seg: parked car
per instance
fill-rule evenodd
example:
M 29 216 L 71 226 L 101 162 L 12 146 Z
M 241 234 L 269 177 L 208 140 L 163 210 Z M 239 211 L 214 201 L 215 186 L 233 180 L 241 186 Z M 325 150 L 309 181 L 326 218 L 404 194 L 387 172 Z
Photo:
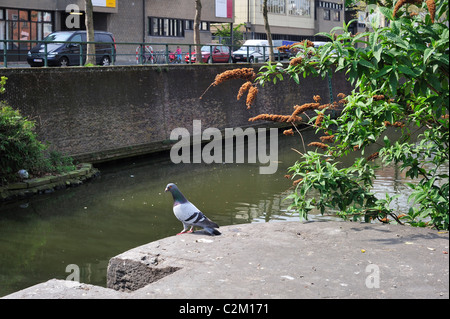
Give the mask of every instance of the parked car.
M 287 46 L 296 43 L 295 41 L 283 40 L 273 40 L 273 45 L 276 47 Z M 278 52 L 280 59 L 281 60 L 290 58 L 293 55 L 289 52 L 280 51 L 276 50 L 276 52 Z M 276 59 L 279 57 L 275 56 Z M 274 54 L 276 54 L 275 51 Z
M 205 45 L 201 47 L 202 59 L 204 63 L 230 63 L 234 60 L 231 52 L 230 53 L 229 47 L 222 45 L 210 44 L 212 45 Z M 192 63 L 196 63 L 196 51 L 186 54 L 185 59 L 186 63 L 189 63 L 189 59 Z M 210 56 L 212 51 L 212 57 Z
M 47 45 L 47 66 L 61 66 L 80 65 L 80 48 L 82 51 L 82 65 L 86 60 L 86 44 L 81 44 L 78 42 L 86 42 L 86 31 L 58 31 L 47 36 L 43 41 L 50 41 Z M 101 65 L 108 65 L 115 60 L 115 53 L 116 51 L 115 40 L 112 34 L 108 32 L 98 31 L 94 31 L 94 42 L 99 42 L 95 44 L 96 52 L 96 64 Z M 32 67 L 40 66 L 44 66 L 45 60 L 45 44 L 40 42 L 28 52 L 27 61 Z M 70 42 L 74 43 L 62 43 L 58 41 Z
M 257 60 L 260 62 L 264 62 L 268 61 L 270 56 L 269 51 L 268 40 L 247 40 L 243 45 L 243 46 L 236 51 L 233 52 L 233 62 L 247 62 L 252 63 Z M 278 50 L 274 47 L 274 53 L 276 59 L 278 55 Z

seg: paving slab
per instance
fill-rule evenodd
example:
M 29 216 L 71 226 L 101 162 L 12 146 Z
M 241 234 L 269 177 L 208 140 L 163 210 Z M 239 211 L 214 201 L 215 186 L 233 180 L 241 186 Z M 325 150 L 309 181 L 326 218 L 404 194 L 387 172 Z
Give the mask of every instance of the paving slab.
M 132 249 L 112 258 L 109 263 L 107 277 L 107 288 L 59 280 L 52 280 L 9 295 L 4 298 L 163 298 L 201 299 L 230 298 L 342 298 L 449 298 L 449 233 L 407 226 L 329 221 L 308 222 L 276 222 L 233 225 L 219 228 L 223 235 L 213 237 L 200 232 L 169 237 Z

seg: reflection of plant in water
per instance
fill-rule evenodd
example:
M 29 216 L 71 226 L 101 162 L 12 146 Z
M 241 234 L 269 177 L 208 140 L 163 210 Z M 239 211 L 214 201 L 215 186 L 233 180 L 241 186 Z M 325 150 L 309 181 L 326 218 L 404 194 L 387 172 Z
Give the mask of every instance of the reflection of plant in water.
M 295 124 L 301 122 L 323 134 L 319 141 L 308 144 L 316 151 L 309 150 L 303 145 L 303 152 L 296 150 L 302 158 L 289 169 L 289 177 L 294 181 L 295 191 L 287 197 L 292 200 L 291 208 L 295 208 L 304 219 L 312 209 L 337 211 L 339 216 L 356 220 L 362 217 L 367 221 L 375 219 L 385 222 L 409 223 L 414 226 L 432 226 L 439 229 L 449 229 L 449 195 L 448 168 L 449 150 L 449 61 L 448 0 L 399 0 L 393 10 L 387 7 L 379 6 L 380 11 L 389 22 L 389 27 L 372 26 L 374 31 L 353 35 L 349 30 L 349 24 L 320 35 L 330 38 L 330 42 L 316 49 L 306 43 L 292 45 L 298 49 L 297 56 L 292 58 L 289 65 L 268 63 L 261 68 L 255 83 L 261 85 L 282 81 L 287 77 L 300 84 L 300 76 L 327 76 L 331 70 L 345 71 L 348 79 L 355 88 L 349 96 L 339 95 L 339 101 L 329 104 L 320 104 L 320 97 L 314 95 L 313 102 L 294 107 L 294 111 L 290 115 L 270 114 L 261 114 L 248 120 L 267 120 L 292 124 L 293 128 L 283 131 L 286 136 L 294 135 L 294 129 L 304 141 L 301 132 Z M 384 165 L 397 164 L 407 178 L 418 180 L 418 183 L 407 183 L 411 191 L 409 213 L 401 215 L 389 206 L 396 197 L 385 194 L 384 198 L 377 198 L 372 190 L 375 176 L 372 162 L 378 158 Z M 425 16 L 402 14 L 397 17 L 401 7 L 408 3 L 413 3 L 427 8 L 428 12 Z M 355 159 L 353 163 L 345 168 L 338 160 L 355 151 L 361 152 L 361 157 Z M 391 140 L 385 130 L 391 127 L 402 131 L 399 140 Z M 328 111 L 342 105 L 342 113 L 334 119 Z M 367 156 L 368 147 L 377 149 Z M 377 4 L 376 0 L 369 0 L 367 4 Z M 357 1 L 347 0 L 347 4 Z M 238 74 L 243 71 L 232 70 Z

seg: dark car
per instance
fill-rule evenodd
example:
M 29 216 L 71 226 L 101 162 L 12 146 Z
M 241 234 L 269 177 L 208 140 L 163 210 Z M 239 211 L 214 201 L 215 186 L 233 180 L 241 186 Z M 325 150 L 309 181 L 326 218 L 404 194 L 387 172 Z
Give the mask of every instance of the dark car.
M 204 45 L 201 49 L 202 59 L 204 63 L 216 63 L 220 62 L 225 63 L 232 63 L 233 59 L 232 53 L 230 51 L 228 46 L 221 45 L 217 45 L 211 44 L 213 45 Z M 194 64 L 196 60 L 196 52 L 193 52 L 186 54 L 185 59 L 186 63 L 189 63 L 189 59 Z M 212 52 L 212 58 L 210 57 Z
M 86 42 L 86 31 L 58 31 L 47 36 L 43 41 L 48 41 L 47 46 L 47 66 L 61 66 L 80 65 L 80 48 L 82 57 L 81 56 L 83 66 L 86 60 L 86 44 L 81 44 L 78 42 Z M 101 65 L 109 65 L 115 58 L 115 40 L 112 34 L 108 32 L 96 31 L 94 33 L 95 44 L 96 52 L 96 64 Z M 28 52 L 27 61 L 32 67 L 39 66 L 44 66 L 45 62 L 45 45 L 42 41 Z M 62 43 L 58 41 L 69 42 L 73 43 Z

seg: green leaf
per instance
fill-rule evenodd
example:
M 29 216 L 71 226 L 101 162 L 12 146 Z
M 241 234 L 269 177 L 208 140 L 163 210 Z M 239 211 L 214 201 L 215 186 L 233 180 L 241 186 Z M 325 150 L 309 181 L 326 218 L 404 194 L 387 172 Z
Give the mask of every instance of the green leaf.
M 435 49 L 432 47 L 427 48 L 424 52 L 424 58 L 423 63 L 426 64 L 428 59 L 432 53 L 433 53 Z
M 294 73 L 292 76 L 294 80 L 296 83 L 296 84 L 300 84 L 299 77 L 298 73 Z
M 373 64 L 370 62 L 366 60 L 362 59 L 358 61 L 358 65 L 359 64 L 363 66 L 367 67 L 371 69 L 374 69 L 375 68 Z
M 376 79 L 385 75 L 391 71 L 392 71 L 393 67 L 391 66 L 385 66 L 381 71 L 374 75 L 375 80 Z
M 381 6 L 377 6 L 377 7 L 384 16 L 389 20 L 393 20 L 393 10 L 387 7 Z
M 383 50 L 383 48 L 381 44 L 376 44 L 378 45 L 375 45 L 373 50 L 373 54 L 377 62 L 380 62 L 381 58 L 381 54 Z
M 416 77 L 417 76 L 413 71 L 413 70 L 408 67 L 404 65 L 398 65 L 397 69 L 404 74 L 405 74 L 412 77 Z
M 393 97 L 394 96 L 397 94 L 397 90 L 398 80 L 396 72 L 392 72 L 389 78 L 389 83 L 390 89 L 392 93 Z

